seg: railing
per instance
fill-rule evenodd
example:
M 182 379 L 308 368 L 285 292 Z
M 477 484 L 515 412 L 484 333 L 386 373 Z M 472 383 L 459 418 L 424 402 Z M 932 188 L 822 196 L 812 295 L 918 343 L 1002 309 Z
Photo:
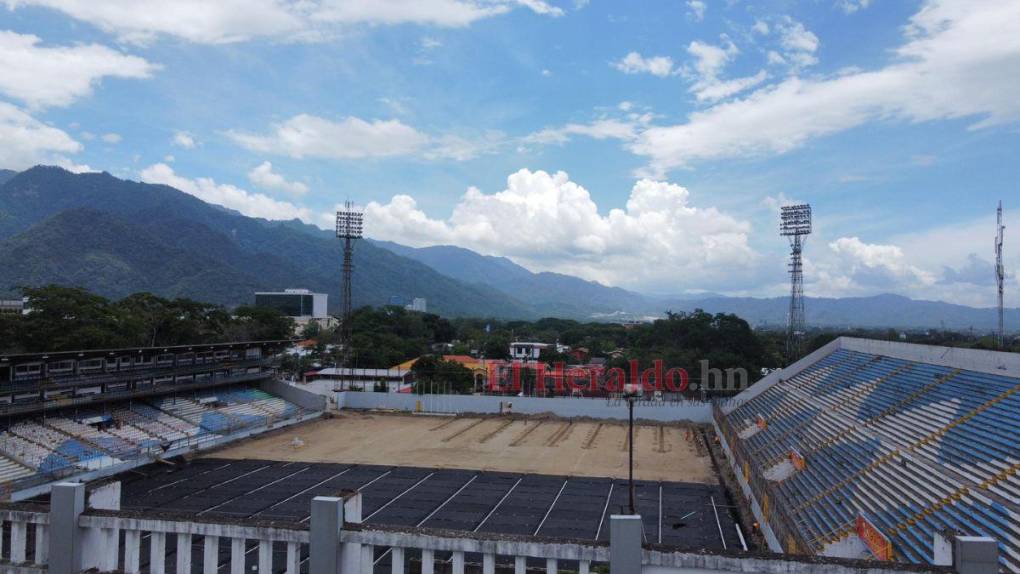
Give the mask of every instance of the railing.
M 78 574 L 83 571 L 165 574 L 170 559 L 177 573 L 214 574 L 227 567 L 231 574 L 287 572 L 297 574 L 306 568 L 310 574 L 366 574 L 388 568 L 392 574 L 403 574 L 407 569 L 433 574 L 439 564 L 457 574 L 470 570 L 490 574 L 511 568 L 518 574 L 542 569 L 551 574 L 563 569 L 585 574 L 608 563 L 611 573 L 637 574 L 645 567 L 662 574 L 689 572 L 823 572 L 827 574 L 885 574 L 899 569 L 890 563 L 851 561 L 816 557 L 804 562 L 794 557 L 723 552 L 688 551 L 657 545 L 641 545 L 641 516 L 611 516 L 609 542 L 558 540 L 523 536 L 361 525 L 361 495 L 353 492 L 341 497 L 317 497 L 311 501 L 311 520 L 300 523 L 251 520 L 210 519 L 191 515 L 119 511 L 119 489 L 107 484 L 87 493 L 84 484 L 62 483 L 54 486 L 49 508 L 32 505 L 0 505 L 0 520 L 11 524 L 9 560 L 0 560 L 0 571 L 30 574 Z M 944 568 L 909 566 L 911 572 L 950 572 Z M 201 566 L 192 563 L 194 547 L 200 543 Z M 229 548 L 225 560 L 221 560 L 221 547 Z M 408 567 L 415 559 L 421 563 L 416 569 Z

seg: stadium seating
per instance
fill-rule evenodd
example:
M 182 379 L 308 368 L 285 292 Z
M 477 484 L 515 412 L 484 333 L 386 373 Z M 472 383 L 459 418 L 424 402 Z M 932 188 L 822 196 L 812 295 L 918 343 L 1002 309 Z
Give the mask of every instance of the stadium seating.
M 14 422 L 6 431 L 0 432 L 0 484 L 37 475 L 48 477 L 84 469 L 95 468 L 142 456 L 151 449 L 173 449 L 215 440 L 223 435 L 268 424 L 275 420 L 297 416 L 302 412 L 296 405 L 258 389 L 240 387 L 209 390 L 185 397 L 167 397 L 121 404 L 108 409 L 91 408 L 64 414 L 55 413 L 39 420 L 25 419 Z M 105 428 L 101 429 L 88 423 L 101 419 Z
M 801 540 L 817 552 L 851 533 L 857 516 L 863 514 L 888 536 L 898 559 L 927 565 L 933 558 L 933 533 L 950 529 L 960 533 L 992 536 L 999 541 L 1001 566 L 1008 571 L 1020 571 L 1020 396 L 1020 379 L 838 349 L 786 380 L 777 383 L 725 416 L 755 477 L 781 477 L 767 486 L 772 508 L 781 509 Z M 807 462 L 802 470 L 784 473 L 773 471 L 788 464 L 793 451 Z

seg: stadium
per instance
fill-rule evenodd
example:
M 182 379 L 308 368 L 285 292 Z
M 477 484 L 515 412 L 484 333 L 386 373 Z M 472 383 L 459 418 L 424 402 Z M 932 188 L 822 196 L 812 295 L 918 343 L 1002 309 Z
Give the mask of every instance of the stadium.
M 1016 438 L 1020 429 L 1020 360 L 1013 354 L 841 338 L 725 401 L 640 403 L 631 445 L 625 408 L 598 399 L 515 397 L 511 416 L 501 396 L 424 397 L 399 393 L 343 392 L 328 410 L 326 397 L 276 379 L 275 364 L 287 341 L 3 356 L 0 362 L 6 427 L 0 438 L 0 476 L 3 480 L 4 568 L 17 572 L 141 571 L 378 572 L 614 571 L 685 572 L 949 572 L 1020 571 L 1020 458 Z M 628 454 L 634 453 L 634 514 L 629 512 Z

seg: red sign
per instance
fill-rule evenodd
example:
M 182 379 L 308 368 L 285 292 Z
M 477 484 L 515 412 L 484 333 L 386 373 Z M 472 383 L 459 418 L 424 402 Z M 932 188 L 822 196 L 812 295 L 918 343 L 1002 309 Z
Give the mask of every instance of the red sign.
M 876 527 L 863 515 L 858 515 L 856 522 L 856 530 L 859 537 L 868 547 L 872 553 L 878 560 L 889 561 L 893 560 L 893 555 L 892 546 L 889 538 Z
M 756 423 L 758 427 L 762 430 L 763 430 L 767 429 L 767 422 L 765 418 L 761 415 L 759 414 L 757 417 Z

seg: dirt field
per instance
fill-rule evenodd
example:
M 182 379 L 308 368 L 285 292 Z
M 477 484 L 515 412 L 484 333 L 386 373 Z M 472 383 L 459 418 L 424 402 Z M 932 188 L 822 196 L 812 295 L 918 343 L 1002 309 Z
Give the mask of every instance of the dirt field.
M 601 422 L 572 422 L 562 419 L 455 418 L 375 414 L 345 413 L 330 419 L 322 419 L 260 438 L 251 439 L 215 452 L 209 456 L 229 458 L 256 458 L 286 461 L 329 462 L 471 469 L 531 473 L 622 478 L 627 476 L 627 428 L 625 423 Z M 716 482 L 709 458 L 684 428 L 661 425 L 635 426 L 635 475 L 636 479 L 711 483 Z

